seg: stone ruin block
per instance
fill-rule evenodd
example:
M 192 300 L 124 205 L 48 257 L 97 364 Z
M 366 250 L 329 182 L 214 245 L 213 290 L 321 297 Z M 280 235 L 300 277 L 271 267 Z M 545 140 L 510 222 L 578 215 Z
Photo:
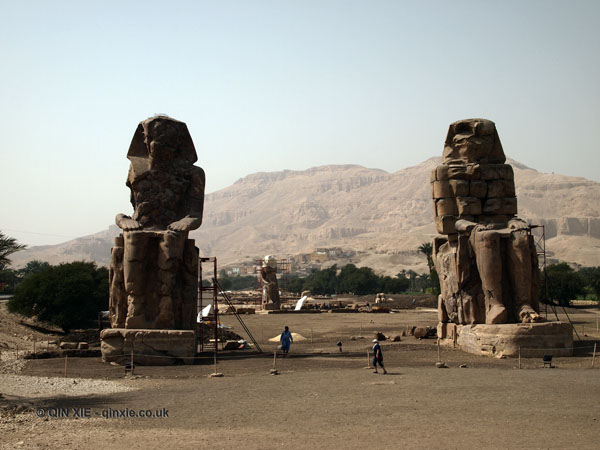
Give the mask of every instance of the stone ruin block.
M 459 165 L 448 165 L 448 179 L 454 179 L 477 180 L 481 178 L 480 168 L 478 164 L 463 164 Z
M 434 199 L 453 197 L 452 192 L 448 181 L 436 181 L 432 183 L 432 194 Z
M 517 201 L 516 197 L 508 197 L 502 199 L 502 205 L 501 214 L 512 216 L 517 214 Z
M 113 328 L 101 330 L 101 348 L 103 361 L 123 364 L 131 359 L 131 353 L 133 352 L 134 364 L 147 365 L 169 365 L 182 363 L 187 364 L 192 364 L 195 356 L 195 335 L 193 330 L 169 330 Z
M 458 180 L 454 179 L 449 181 L 449 182 L 453 197 L 468 197 L 470 190 L 469 181 L 465 180 Z
M 573 350 L 572 328 L 569 323 L 551 322 L 549 323 L 505 324 L 492 325 L 476 324 L 457 325 L 453 323 L 438 323 L 437 333 L 441 344 L 447 346 L 457 345 L 461 350 L 472 354 L 500 358 L 511 357 L 540 358 L 544 355 L 548 354 L 558 357 L 572 356 Z
M 499 215 L 491 215 L 481 216 L 481 223 L 492 224 L 505 224 L 509 221 L 511 217 L 507 215 L 503 215 L 497 214 Z
M 502 208 L 502 199 L 498 198 L 489 198 L 484 202 L 483 207 L 483 213 L 487 215 L 501 214 Z
M 505 191 L 504 186 L 505 184 L 503 180 L 493 180 L 488 182 L 487 197 L 490 198 L 499 198 L 505 196 Z
M 479 216 L 482 212 L 482 208 L 481 201 L 474 197 L 457 197 L 456 200 L 458 211 L 459 216 L 467 216 L 469 215 L 474 216 Z
M 441 234 L 455 234 L 456 232 L 455 223 L 458 218 L 455 216 L 439 216 L 435 218 L 435 223 L 437 231 Z
M 433 169 L 430 173 L 430 183 L 434 183 L 432 182 L 437 181 L 436 170 L 437 169 Z
M 448 166 L 444 165 L 440 165 L 435 169 L 436 171 L 436 179 L 439 180 L 447 180 L 448 178 Z
M 481 179 L 486 181 L 490 180 L 501 179 L 504 173 L 501 164 L 483 164 L 480 166 L 481 174 Z
M 436 209 L 435 216 L 454 216 L 458 215 L 458 210 L 455 198 L 442 198 L 444 199 L 439 199 L 435 201 Z
M 487 195 L 487 183 L 483 181 L 475 180 L 470 182 L 470 188 L 469 195 L 472 197 L 481 198 L 485 198 Z

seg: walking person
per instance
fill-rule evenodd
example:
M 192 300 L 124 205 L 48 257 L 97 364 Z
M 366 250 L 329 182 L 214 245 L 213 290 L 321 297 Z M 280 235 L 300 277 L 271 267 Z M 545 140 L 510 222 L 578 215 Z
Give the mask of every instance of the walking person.
M 281 344 L 281 348 L 284 355 L 285 357 L 288 353 L 290 348 L 291 343 L 293 343 L 293 338 L 292 334 L 289 330 L 289 326 L 285 326 L 284 330 L 281 335 L 280 340 Z
M 388 374 L 384 366 L 383 361 L 383 356 L 380 345 L 377 339 L 374 339 L 373 342 L 374 344 L 372 350 L 373 348 L 373 359 L 374 373 L 378 373 L 377 366 L 378 363 L 382 369 L 384 374 Z

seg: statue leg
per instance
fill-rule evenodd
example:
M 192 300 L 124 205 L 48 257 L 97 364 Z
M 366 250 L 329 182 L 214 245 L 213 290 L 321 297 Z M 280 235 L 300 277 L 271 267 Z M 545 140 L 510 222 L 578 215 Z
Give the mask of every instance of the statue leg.
M 125 290 L 123 271 L 124 245 L 123 235 L 119 235 L 115 240 L 115 245 L 111 250 L 111 257 L 109 273 L 109 284 L 110 288 L 109 305 L 109 317 L 112 328 L 124 328 L 127 312 L 127 294 Z
M 194 329 L 197 315 L 198 281 L 198 265 L 199 251 L 195 246 L 195 242 L 191 239 L 186 239 L 183 254 L 183 275 L 182 304 L 180 309 L 176 310 L 175 325 L 177 329 Z
M 492 230 L 472 231 L 470 242 L 475 253 L 477 267 L 481 279 L 485 300 L 485 312 L 486 324 L 498 324 L 507 322 L 507 311 L 502 301 L 502 261 L 500 249 L 500 235 L 496 232 Z
M 530 244 L 531 237 L 527 234 L 526 230 L 518 230 L 511 233 L 509 244 L 507 248 L 508 269 L 511 284 L 514 296 L 514 300 L 519 321 L 523 323 L 538 322 L 542 320 L 538 313 L 539 309 L 537 301 L 537 298 L 533 298 L 533 287 L 536 267 L 533 265 L 535 253 L 535 251 Z
M 145 261 L 147 252 L 149 236 L 143 232 L 124 232 L 124 244 L 123 273 L 125 289 L 127 296 L 127 316 L 125 320 L 125 328 L 133 329 L 147 327 L 147 321 L 144 314 L 145 306 L 145 296 L 146 278 Z
M 175 310 L 175 302 L 180 302 L 179 293 L 175 291 L 175 285 L 178 277 L 177 275 L 183 256 L 183 250 L 185 242 L 187 238 L 187 233 L 178 233 L 166 231 L 163 235 L 162 240 L 159 245 L 158 260 L 158 277 L 160 281 L 160 292 L 159 311 L 155 321 L 155 327 L 160 328 L 166 328 L 170 329 L 174 328 Z

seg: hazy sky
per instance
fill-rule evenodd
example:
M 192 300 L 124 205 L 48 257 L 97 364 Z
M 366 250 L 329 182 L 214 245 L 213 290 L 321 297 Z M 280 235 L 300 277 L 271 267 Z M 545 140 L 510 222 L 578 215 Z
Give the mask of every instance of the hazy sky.
M 0 0 L 0 151 L 2 160 L 0 230 L 29 245 L 52 244 L 105 229 L 119 212 L 132 212 L 125 181 L 129 163 L 125 155 L 138 122 L 160 112 L 187 123 L 207 178 L 207 193 L 223 188 L 248 174 L 261 171 L 298 170 L 325 164 L 356 164 L 393 172 L 440 155 L 449 122 L 479 116 L 495 121 L 507 156 L 539 170 L 600 180 L 600 1 L 350 1 L 346 0 L 260 1 L 30 1 Z

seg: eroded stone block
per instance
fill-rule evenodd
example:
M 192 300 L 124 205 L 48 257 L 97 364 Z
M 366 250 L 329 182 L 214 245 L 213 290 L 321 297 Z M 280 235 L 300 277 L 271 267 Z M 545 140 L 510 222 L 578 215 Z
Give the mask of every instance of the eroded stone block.
M 114 362 L 122 364 L 131 359 L 131 353 L 133 352 L 134 364 L 147 365 L 153 365 L 192 364 L 195 356 L 195 339 L 194 332 L 190 330 L 180 330 L 134 329 L 115 328 L 101 330 L 101 350 L 103 362 Z

